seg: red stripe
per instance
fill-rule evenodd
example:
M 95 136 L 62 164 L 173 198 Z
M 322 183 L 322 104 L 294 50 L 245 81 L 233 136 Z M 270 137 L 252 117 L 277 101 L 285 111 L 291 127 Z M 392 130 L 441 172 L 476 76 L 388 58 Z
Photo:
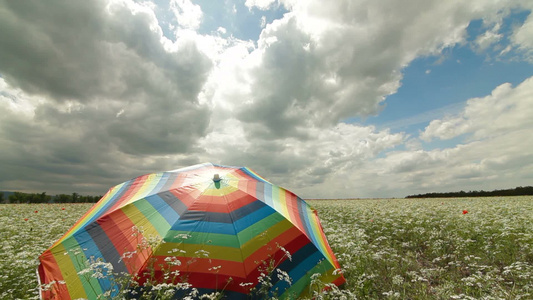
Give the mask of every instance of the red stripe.
M 193 205 L 196 200 L 201 194 L 201 192 L 191 186 L 187 186 L 189 187 L 183 187 L 176 189 L 170 190 L 171 193 L 189 208 Z
M 148 177 L 149 174 L 147 174 L 136 178 L 132 183 L 129 188 L 114 205 L 106 210 L 107 211 L 109 212 L 114 210 L 120 207 L 126 202 L 141 188 Z
M 340 265 L 334 254 L 334 253 L 329 244 L 324 232 L 318 216 L 318 212 L 315 210 L 314 209 L 313 216 L 316 220 L 316 222 L 319 226 L 319 229 L 320 227 L 319 233 L 324 242 L 326 246 L 326 249 L 329 255 L 332 259 L 333 261 L 331 262 L 336 269 L 340 268 Z
M 296 227 L 292 227 L 275 238 L 246 258 L 244 262 L 246 270 L 251 270 L 256 268 L 258 264 L 269 259 L 269 256 L 281 249 L 279 249 L 278 245 L 283 247 L 290 252 L 293 253 L 308 243 L 309 243 L 309 239 Z M 291 244 L 294 239 L 298 241 L 295 245 Z M 286 248 L 288 245 L 292 245 L 291 249 Z
M 226 275 L 234 277 L 246 277 L 243 264 L 239 262 L 218 259 L 206 258 L 196 258 L 176 256 L 174 257 L 182 263 L 176 266 L 172 265 L 165 261 L 166 256 L 154 256 L 154 266 L 158 269 L 163 268 L 166 270 L 171 271 L 178 270 L 183 274 L 190 270 L 197 272 L 209 274 L 212 273 L 217 273 L 221 275 Z
M 151 249 L 138 249 L 138 245 L 141 244 L 143 237 L 141 233 L 140 233 L 132 229 L 136 226 L 122 210 L 118 210 L 109 215 L 105 216 L 106 220 L 105 222 L 99 223 L 115 246 L 115 248 L 122 257 L 124 253 L 129 252 L 123 259 L 124 262 L 129 272 L 134 273 L 144 265 L 146 260 L 151 254 Z
M 340 277 L 334 280 L 332 283 L 338 286 L 342 285 L 342 284 L 346 283 L 346 281 L 343 275 L 340 275 Z
M 203 289 L 210 289 L 220 291 L 232 291 L 247 294 L 252 286 L 245 287 L 239 284 L 244 283 L 248 281 L 244 278 L 213 273 L 201 273 L 195 272 L 183 273 L 176 277 L 171 277 L 165 281 L 164 275 L 167 271 L 158 270 L 152 273 L 148 272 L 147 271 L 146 276 L 141 276 L 138 281 L 140 285 L 145 285 L 149 278 L 150 278 L 156 282 L 176 283 L 185 282 L 191 284 L 194 288 Z
M 257 179 L 251 176 L 242 170 L 241 169 L 237 169 L 233 174 L 237 176 L 239 180 L 247 180 L 256 182 L 257 180 Z
M 306 245 L 310 243 L 309 239 L 294 227 L 293 227 L 268 243 L 251 256 L 247 258 L 244 264 L 238 262 L 228 261 L 217 259 L 205 258 L 175 257 L 182 263 L 178 266 L 170 266 L 165 260 L 165 256 L 156 256 L 151 266 L 156 267 L 155 280 L 164 280 L 163 274 L 168 274 L 172 271 L 179 270 L 180 272 L 179 276 L 175 278 L 168 278 L 165 282 L 187 282 L 198 288 L 233 291 L 241 293 L 249 293 L 250 289 L 258 284 L 258 278 L 262 273 L 266 273 L 271 259 L 276 266 L 288 259 L 285 252 L 278 245 L 283 246 L 281 247 L 293 254 Z M 141 278 L 139 283 L 143 284 L 152 276 L 148 270 L 144 273 L 140 271 Z M 251 283 L 253 285 L 241 286 L 240 283 Z M 291 236 L 295 234 L 291 231 L 297 232 L 297 237 Z M 218 266 L 222 266 L 217 270 L 212 268 Z M 230 276 L 233 280 L 228 283 Z M 245 268 L 248 274 L 243 273 Z
M 299 209 L 298 200 L 295 194 L 286 190 L 285 191 L 285 197 L 287 205 L 287 207 L 292 223 L 303 232 L 305 232 L 305 228 L 304 227 L 298 211 Z
M 175 179 L 173 183 L 172 183 L 168 189 L 169 190 L 175 189 L 180 187 L 183 186 L 183 183 L 185 179 L 185 174 L 180 173 Z
M 128 254 L 123 259 L 127 268 L 130 273 L 134 273 L 136 270 L 135 266 L 136 264 L 138 269 L 142 264 L 138 258 L 137 261 L 132 261 L 133 258 L 126 258 L 130 253 L 136 251 L 137 237 L 132 236 L 133 232 L 131 229 L 134 225 L 126 215 L 120 210 L 118 210 L 110 214 L 101 217 L 97 222 L 113 244 L 119 255 L 123 257 L 124 253 Z
M 236 191 L 232 193 L 224 196 L 209 196 L 207 195 L 198 197 L 194 203 L 189 209 L 190 210 L 203 211 L 208 212 L 229 213 L 244 206 L 256 201 L 254 197 L 241 191 Z
M 248 194 L 254 197 L 257 197 L 257 181 L 255 180 L 251 180 L 243 179 L 238 181 L 238 188 Z
M 40 260 L 41 262 L 38 268 L 39 277 L 42 284 L 48 284 L 53 281 L 60 281 L 64 280 L 59 267 L 53 255 L 49 249 L 41 255 Z M 66 284 L 61 284 L 56 282 L 46 291 L 43 290 L 41 296 L 42 299 L 71 299 Z

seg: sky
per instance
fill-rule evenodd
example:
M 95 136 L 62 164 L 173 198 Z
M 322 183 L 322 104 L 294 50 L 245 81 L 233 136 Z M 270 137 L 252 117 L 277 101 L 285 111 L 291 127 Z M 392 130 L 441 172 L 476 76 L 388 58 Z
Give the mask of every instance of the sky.
M 506 189 L 533 184 L 533 1 L 446 0 L 340 0 L 324 2 L 316 0 L 133 1 L 129 0 L 61 1 L 0 1 L 0 190 L 9 191 L 102 195 L 113 186 L 143 174 L 166 171 L 205 162 L 249 167 L 271 182 L 288 189 L 305 198 L 352 198 L 395 197 L 434 192 Z

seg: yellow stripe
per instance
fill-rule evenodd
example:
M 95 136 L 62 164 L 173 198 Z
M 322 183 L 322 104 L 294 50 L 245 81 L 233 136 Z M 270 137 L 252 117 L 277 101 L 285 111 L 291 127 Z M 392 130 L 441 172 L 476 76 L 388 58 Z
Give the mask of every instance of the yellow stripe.
M 68 254 L 64 254 L 68 251 L 64 248 L 63 244 L 59 244 L 51 251 L 56 261 L 61 272 L 62 276 L 65 281 L 70 295 L 73 299 L 82 298 L 86 298 L 88 297 L 84 289 L 82 282 L 78 276 L 77 272 L 70 255 Z M 80 260 L 85 260 L 85 257 L 82 252 Z
M 214 183 L 209 184 L 209 185 L 202 193 L 202 195 L 211 196 L 221 196 L 228 195 L 238 190 L 239 189 L 235 187 L 230 185 L 223 181 L 220 181 L 220 188 L 216 188 Z
M 195 258 L 195 257 L 215 259 L 225 260 L 229 261 L 242 262 L 243 260 L 240 249 L 238 248 L 219 246 L 204 244 L 168 243 L 162 243 L 155 251 L 154 255 L 159 256 L 171 256 Z
M 299 298 L 307 298 L 311 296 L 314 291 L 321 292 L 316 290 L 318 288 L 323 288 L 325 283 L 326 284 L 330 283 L 337 279 L 341 275 L 333 275 L 334 268 L 331 268 L 331 265 L 327 262 L 321 261 L 297 281 L 292 284 L 290 288 L 281 295 L 280 299 L 292 299 L 294 293 L 300 292 Z M 310 277 L 317 273 L 322 274 L 315 280 L 322 282 L 323 285 L 318 284 L 311 286 L 309 285 L 311 281 Z
M 322 254 L 327 258 L 329 262 L 333 262 L 332 258 L 327 250 L 327 241 L 324 240 L 324 236 L 321 233 L 321 229 L 319 225 L 319 221 L 318 216 L 314 213 L 312 213 L 312 221 L 313 219 L 312 225 L 314 233 L 318 241 L 318 245 L 317 245 Z
M 251 239 L 242 246 L 242 253 L 245 258 L 256 252 L 256 251 L 275 238 L 280 235 L 287 230 L 294 226 L 287 219 L 283 219 L 263 232 L 262 233 L 258 233 L 255 237 Z
M 79 223 L 76 224 L 65 233 L 53 246 L 55 246 L 60 243 L 64 241 L 65 239 L 69 237 L 80 228 L 86 225 L 89 220 L 97 213 L 99 212 L 101 207 L 108 203 L 109 200 L 113 198 L 124 184 L 124 183 L 116 186 L 110 189 L 106 195 L 101 199 L 91 208 L 89 213 L 85 217 L 83 220 L 79 220 Z
M 279 200 L 280 202 L 282 215 L 286 218 L 292 221 L 291 216 L 288 210 L 287 201 L 286 196 L 287 192 L 285 189 L 281 188 L 279 188 Z
M 162 237 L 155 228 L 150 222 L 136 206 L 132 204 L 121 207 L 121 209 L 137 228 L 143 231 L 143 237 L 148 238 L 154 236 L 162 238 Z
M 279 200 L 278 202 L 279 196 L 279 188 L 276 186 L 271 186 L 272 191 L 271 195 L 273 208 L 277 211 L 281 213 L 280 204 Z
M 159 182 L 159 180 L 161 180 L 163 174 L 162 173 L 159 173 L 155 174 L 149 174 L 142 185 L 141 188 L 139 188 L 135 194 L 130 196 L 130 197 L 125 204 L 127 204 L 131 203 L 136 200 L 144 198 L 144 197 L 150 193 Z
M 239 248 L 228 247 L 205 244 L 168 243 L 163 243 L 159 245 L 154 254 L 162 256 L 177 256 L 194 258 L 195 257 L 201 257 L 239 262 L 241 262 L 261 248 L 266 244 L 289 229 L 293 227 L 289 220 L 283 219 L 263 232 L 258 234 Z

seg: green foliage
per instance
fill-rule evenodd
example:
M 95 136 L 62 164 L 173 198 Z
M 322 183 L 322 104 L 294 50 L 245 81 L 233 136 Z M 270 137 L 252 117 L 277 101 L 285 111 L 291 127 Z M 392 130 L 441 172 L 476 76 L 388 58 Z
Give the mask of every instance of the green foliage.
M 7 199 L 6 203 L 95 203 L 99 201 L 103 196 L 84 196 L 77 193 L 72 193 L 71 195 L 61 194 L 53 196 L 49 195 L 46 195 L 46 192 L 38 193 L 31 193 L 13 192 Z M 3 203 L 2 198 L 4 194 L 0 192 L 0 203 Z
M 422 194 L 410 195 L 405 198 L 432 198 L 469 197 L 478 197 L 501 196 L 516 196 L 533 195 L 533 186 L 520 187 L 521 186 L 514 189 L 510 189 L 489 191 L 471 191 L 467 192 L 463 191 L 457 192 L 451 192 L 435 193 L 437 192 Z

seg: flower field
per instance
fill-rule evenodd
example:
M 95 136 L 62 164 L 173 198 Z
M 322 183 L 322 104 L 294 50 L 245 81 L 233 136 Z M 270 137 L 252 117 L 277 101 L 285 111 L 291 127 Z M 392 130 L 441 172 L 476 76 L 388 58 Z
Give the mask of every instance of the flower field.
M 348 283 L 340 289 L 345 299 L 533 299 L 533 197 L 513 197 L 426 199 L 329 200 L 309 200 L 310 204 L 317 209 L 325 232 L 332 247 L 336 254 Z M 0 299 L 38 299 L 36 276 L 37 257 L 69 228 L 93 204 L 0 204 Z M 326 293 L 316 298 L 329 298 Z M 332 300 L 341 297 L 338 293 Z

